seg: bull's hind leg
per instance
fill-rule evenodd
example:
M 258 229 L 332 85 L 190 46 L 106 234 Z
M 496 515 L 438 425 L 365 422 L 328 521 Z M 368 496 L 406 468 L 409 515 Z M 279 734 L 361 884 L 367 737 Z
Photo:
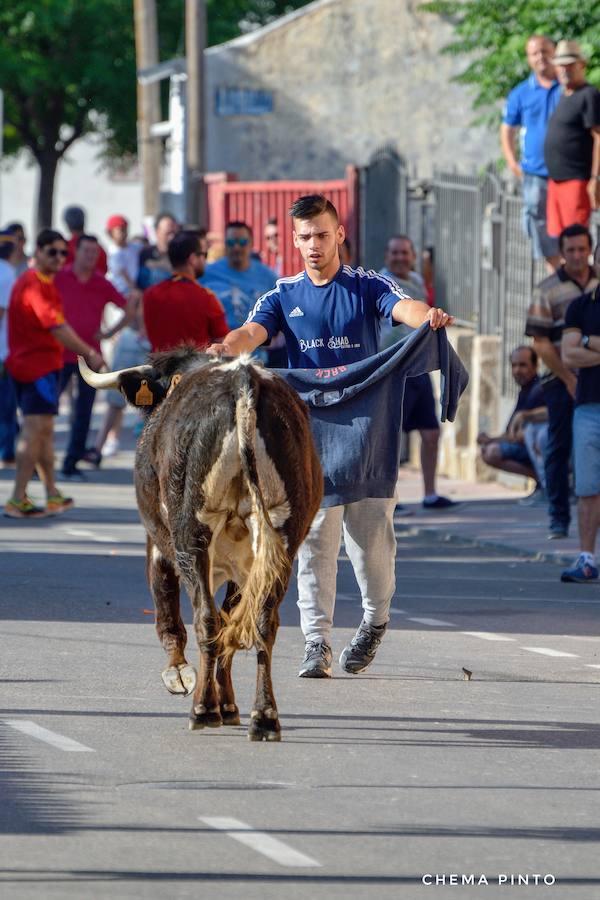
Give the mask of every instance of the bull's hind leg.
M 187 638 L 187 633 L 180 614 L 180 591 L 179 580 L 171 563 L 161 553 L 148 537 L 147 548 L 147 557 L 148 579 L 156 610 L 156 628 L 159 639 L 168 656 L 168 663 L 162 674 L 162 679 L 168 691 L 173 694 L 188 695 L 193 691 L 196 684 L 196 672 L 193 666 L 189 665 L 184 655 Z
M 239 710 L 236 704 L 231 674 L 233 655 L 219 655 L 217 660 L 216 677 L 219 695 L 220 709 L 224 725 L 240 725 L 240 720 Z M 226 595 L 222 605 L 222 611 L 226 617 L 239 601 L 239 590 L 237 585 L 232 582 L 228 582 Z
M 258 624 L 259 632 L 264 645 L 257 652 L 257 680 L 255 701 L 248 730 L 248 740 L 253 741 L 281 741 L 280 726 L 277 709 L 274 697 L 271 676 L 271 669 L 272 651 L 279 623 L 278 608 L 285 590 L 278 595 L 269 597 L 264 606 Z
M 194 694 L 189 723 L 190 731 L 207 727 L 218 727 L 223 724 L 219 703 L 219 699 L 215 677 L 215 669 L 218 652 L 218 644 L 217 639 L 221 623 L 220 616 L 208 587 L 207 554 L 201 553 L 193 556 L 186 553 L 177 553 L 177 562 L 188 587 L 193 608 L 194 627 L 200 652 L 200 662 L 197 685 Z

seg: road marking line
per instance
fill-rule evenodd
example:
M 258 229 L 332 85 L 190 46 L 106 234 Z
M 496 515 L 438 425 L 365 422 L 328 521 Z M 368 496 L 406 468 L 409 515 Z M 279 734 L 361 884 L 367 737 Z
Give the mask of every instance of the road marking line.
M 5 724 L 25 734 L 55 747 L 66 752 L 95 752 L 93 749 L 74 740 L 42 727 L 32 721 L 22 720 L 4 720 Z
M 106 543 L 116 543 L 116 539 L 106 536 L 97 535 L 90 531 L 81 529 L 67 529 L 67 534 L 76 537 L 88 538 L 97 542 Z
M 406 615 L 408 611 L 399 608 L 391 607 L 390 608 L 390 612 L 402 615 Z
M 493 633 L 486 632 L 468 631 L 462 631 L 461 634 L 475 637 L 490 641 L 499 641 L 508 642 L 515 641 L 516 639 L 509 637 Z
M 586 664 L 586 667 L 594 668 L 596 669 L 600 669 L 600 665 L 596 664 Z
M 409 621 L 432 626 L 451 627 L 455 627 L 454 623 L 439 619 L 435 618 L 419 617 L 409 617 Z
M 537 647 L 521 647 L 520 649 L 545 655 L 552 657 L 565 657 L 578 658 L 577 654 L 557 650 L 549 648 Z
M 283 842 L 263 832 L 254 830 L 251 826 L 235 818 L 217 817 L 199 817 L 199 820 L 214 829 L 225 832 L 228 836 L 283 866 L 300 867 L 321 867 L 321 863 L 310 857 L 290 847 Z

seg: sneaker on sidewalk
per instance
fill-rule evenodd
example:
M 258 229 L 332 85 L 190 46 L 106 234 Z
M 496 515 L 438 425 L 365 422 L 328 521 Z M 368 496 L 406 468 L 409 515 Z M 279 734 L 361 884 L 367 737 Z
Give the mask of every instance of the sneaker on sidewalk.
M 331 648 L 325 641 L 317 640 L 307 641 L 305 647 L 305 655 L 299 671 L 299 677 L 312 678 L 327 678 L 331 677 L 332 671 L 332 653 Z
M 598 568 L 587 562 L 584 556 L 580 555 L 574 563 L 572 567 L 563 571 L 561 575 L 561 582 L 588 583 L 598 583 L 599 573 Z
M 86 448 L 85 452 L 81 460 L 97 468 L 99 468 L 101 464 L 102 460 L 102 454 L 95 448 Z
M 544 488 L 539 485 L 533 490 L 533 492 L 525 497 L 521 498 L 517 501 L 520 506 L 545 506 L 549 502 Z
M 427 510 L 435 510 L 446 509 L 460 506 L 461 504 L 445 496 L 437 495 L 435 499 L 424 499 L 422 503 L 423 508 Z
M 549 530 L 547 537 L 548 540 L 555 540 L 564 539 L 568 538 L 568 526 L 564 525 L 560 523 L 552 523 Z
M 120 448 L 120 443 L 118 440 L 109 438 L 106 441 L 102 449 L 102 456 L 106 458 L 112 457 L 118 453 Z
M 26 496 L 21 502 L 13 499 L 7 501 L 4 507 L 4 516 L 12 518 L 27 519 L 31 519 L 44 517 L 48 514 L 45 509 L 37 506 Z
M 363 620 L 349 645 L 343 650 L 339 660 L 340 667 L 346 672 L 352 674 L 357 674 L 367 668 L 372 662 L 388 625 L 376 626 L 367 625 Z
M 55 515 L 60 514 L 74 506 L 74 502 L 72 498 L 65 497 L 61 494 L 55 494 L 47 498 L 46 511 L 47 515 Z

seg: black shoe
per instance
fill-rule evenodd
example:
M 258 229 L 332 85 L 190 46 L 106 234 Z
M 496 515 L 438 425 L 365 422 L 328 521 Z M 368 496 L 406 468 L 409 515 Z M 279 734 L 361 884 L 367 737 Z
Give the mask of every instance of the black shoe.
M 102 454 L 95 448 L 87 448 L 81 460 L 99 469 L 102 461 Z
M 547 537 L 548 540 L 556 540 L 568 538 L 568 526 L 560 523 L 552 523 L 549 530 Z
M 305 651 L 305 655 L 299 671 L 299 677 L 312 678 L 327 678 L 331 677 L 332 671 L 332 652 L 330 646 L 324 641 L 320 640 L 306 641 Z
M 429 510 L 437 510 L 460 506 L 461 504 L 446 497 L 438 495 L 435 500 L 428 500 L 424 499 L 422 503 L 423 508 Z
M 63 465 L 61 472 L 61 477 L 64 479 L 71 480 L 86 481 L 87 479 L 86 475 L 82 471 L 78 469 L 76 464 L 72 463 Z
M 367 625 L 363 620 L 351 642 L 343 651 L 339 660 L 340 667 L 346 672 L 352 674 L 357 674 L 367 668 L 372 662 L 388 625 L 376 626 Z

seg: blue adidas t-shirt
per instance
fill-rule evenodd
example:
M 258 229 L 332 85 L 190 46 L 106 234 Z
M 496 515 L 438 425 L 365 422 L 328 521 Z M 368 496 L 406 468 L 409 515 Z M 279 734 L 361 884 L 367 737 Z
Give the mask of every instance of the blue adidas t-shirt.
M 544 157 L 544 143 L 548 121 L 555 110 L 561 96 L 561 86 L 556 80 L 550 88 L 543 88 L 533 72 L 528 78 L 521 82 L 510 92 L 505 106 L 503 122 L 513 127 L 521 127 L 520 141 L 521 145 L 521 167 L 524 172 L 548 178 L 548 172 Z
M 393 307 L 400 300 L 409 299 L 409 295 L 393 282 L 376 272 L 342 265 L 334 278 L 325 285 L 316 286 L 305 272 L 292 277 L 279 279 L 274 289 L 258 299 L 247 320 L 261 325 L 266 329 L 270 338 L 279 332 L 284 332 L 290 368 L 331 368 L 359 361 L 379 351 L 380 319 L 391 319 Z
M 275 272 L 257 260 L 251 259 L 249 267 L 244 270 L 236 270 L 231 267 L 225 256 L 213 263 L 206 266 L 204 275 L 199 280 L 200 284 L 212 290 L 217 296 L 224 307 L 228 326 L 232 329 L 240 327 L 245 321 L 256 301 L 260 296 L 274 287 L 277 277 Z

